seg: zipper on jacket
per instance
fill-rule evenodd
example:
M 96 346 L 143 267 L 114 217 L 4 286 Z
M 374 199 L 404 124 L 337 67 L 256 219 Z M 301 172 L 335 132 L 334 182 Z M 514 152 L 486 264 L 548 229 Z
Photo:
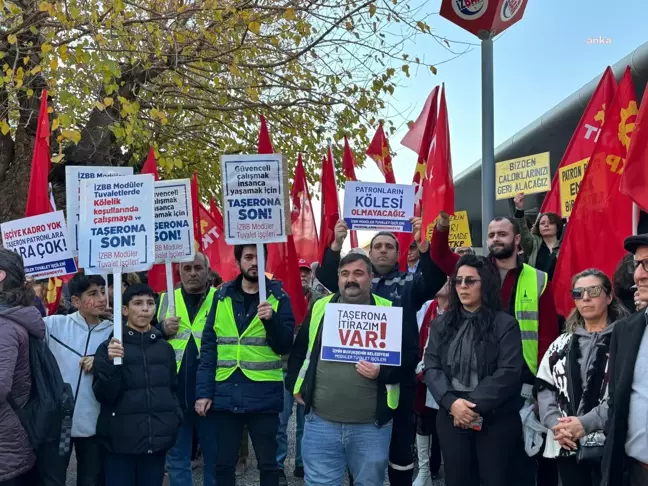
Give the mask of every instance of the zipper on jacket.
M 151 408 L 150 385 L 147 363 L 146 354 L 146 350 L 144 346 L 144 333 L 141 333 L 140 336 L 141 337 L 140 344 L 141 349 L 143 358 L 144 372 L 146 387 L 146 396 L 147 406 L 148 414 L 147 412 L 148 435 L 148 453 L 152 453 L 152 436 L 151 417 L 150 412 Z
M 90 339 L 91 339 L 91 335 L 94 329 L 102 323 L 100 323 L 92 327 L 86 322 L 86 326 L 88 327 L 88 333 L 85 346 L 84 352 L 82 357 L 86 357 L 87 355 Z M 75 405 L 76 407 L 76 402 L 78 395 L 80 384 L 84 371 L 80 367 L 80 371 L 75 392 Z

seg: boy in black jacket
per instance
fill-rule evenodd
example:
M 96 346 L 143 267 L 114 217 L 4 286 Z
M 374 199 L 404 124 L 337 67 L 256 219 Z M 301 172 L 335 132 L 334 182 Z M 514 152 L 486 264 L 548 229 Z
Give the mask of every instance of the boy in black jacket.
M 127 320 L 123 333 L 123 344 L 113 337 L 99 346 L 95 355 L 93 391 L 101 407 L 96 432 L 101 438 L 106 450 L 105 462 L 106 486 L 162 486 L 166 453 L 175 443 L 178 430 L 183 416 L 176 396 L 177 378 L 174 350 L 157 329 L 150 325 L 156 309 L 153 290 L 145 284 L 135 284 L 127 289 L 123 296 L 122 313 Z M 119 366 L 112 364 L 115 357 L 123 357 L 123 364 Z

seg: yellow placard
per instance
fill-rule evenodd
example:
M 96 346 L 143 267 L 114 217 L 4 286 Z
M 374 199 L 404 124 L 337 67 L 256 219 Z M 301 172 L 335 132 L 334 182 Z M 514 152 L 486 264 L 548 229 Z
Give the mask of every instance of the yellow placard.
M 561 214 L 564 219 L 570 217 L 577 194 L 586 169 L 589 162 L 589 157 L 566 166 L 559 169 L 560 198 L 561 206 Z
M 500 162 L 496 164 L 496 199 L 498 200 L 514 198 L 518 193 L 532 194 L 546 192 L 550 190 L 551 183 L 550 172 L 550 156 L 549 152 L 514 159 Z
M 455 215 L 450 217 L 450 224 L 449 245 L 451 248 L 466 247 L 472 246 L 472 242 L 469 225 L 467 211 L 464 210 L 460 211 L 455 211 Z M 431 240 L 433 230 L 436 225 L 436 221 L 435 221 L 429 225 L 426 232 L 427 240 Z

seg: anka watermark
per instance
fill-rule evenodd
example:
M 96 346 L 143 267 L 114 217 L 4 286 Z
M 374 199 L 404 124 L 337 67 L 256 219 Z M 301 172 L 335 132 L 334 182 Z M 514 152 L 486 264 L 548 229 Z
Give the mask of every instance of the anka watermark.
M 598 37 L 591 38 L 593 37 L 591 37 L 587 39 L 587 44 L 594 45 L 607 45 L 612 44 L 612 39 L 606 37 L 600 36 Z

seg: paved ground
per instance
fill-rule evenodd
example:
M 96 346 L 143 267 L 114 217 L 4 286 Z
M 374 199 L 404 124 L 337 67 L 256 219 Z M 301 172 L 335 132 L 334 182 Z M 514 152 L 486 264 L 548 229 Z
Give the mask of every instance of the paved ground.
M 295 444 L 294 445 L 295 429 L 295 423 L 294 419 L 295 415 L 294 413 L 289 424 L 289 450 L 286 468 L 287 477 L 289 486 L 304 486 L 303 479 L 293 478 L 292 473 L 294 466 Z M 256 465 L 253 448 L 250 441 L 250 458 L 252 465 L 243 476 L 237 478 L 237 486 L 259 486 L 259 476 Z M 197 461 L 193 474 L 193 486 L 203 486 L 203 474 L 202 465 Z M 66 486 L 76 486 L 76 466 L 74 456 L 72 458 L 67 478 Z M 444 482 L 441 480 L 433 481 L 433 486 L 444 486 Z M 347 480 L 342 484 L 348 485 Z M 167 485 L 167 481 L 165 481 L 165 486 Z

